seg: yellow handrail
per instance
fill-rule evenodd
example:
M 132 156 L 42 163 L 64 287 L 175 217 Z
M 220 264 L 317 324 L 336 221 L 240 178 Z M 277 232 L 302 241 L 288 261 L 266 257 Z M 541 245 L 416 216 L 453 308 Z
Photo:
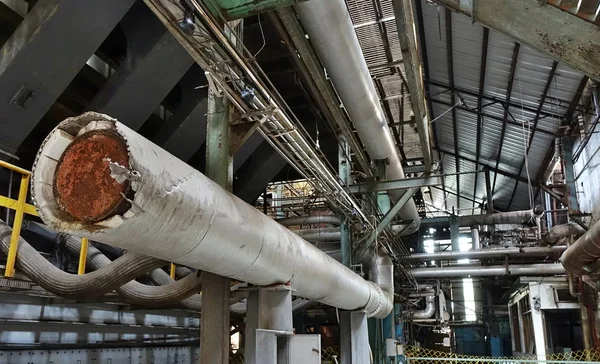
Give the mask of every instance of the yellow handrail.
M 14 221 L 5 271 L 4 276 L 7 277 L 14 277 L 14 268 L 18 247 L 18 242 L 20 235 L 25 207 L 26 203 L 27 193 L 30 177 L 30 172 L 17 167 L 3 161 L 0 161 L 0 166 L 2 166 L 18 172 L 22 174 Z
M 78 275 L 82 275 L 85 274 L 86 265 L 86 261 L 88 249 L 88 245 L 89 243 L 88 239 L 84 237 L 85 238 L 81 238 L 81 245 L 79 261 L 78 270 Z
M 173 263 L 171 263 L 170 266 L 170 277 L 175 280 L 176 276 L 176 265 Z

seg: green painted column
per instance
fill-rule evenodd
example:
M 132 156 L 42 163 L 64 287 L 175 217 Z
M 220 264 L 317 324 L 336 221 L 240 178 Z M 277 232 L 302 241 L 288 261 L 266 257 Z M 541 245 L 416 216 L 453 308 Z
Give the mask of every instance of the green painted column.
M 231 279 L 203 271 L 202 304 L 200 350 L 200 364 L 229 364 L 230 337 L 230 280 Z M 209 90 L 206 147 L 206 175 L 223 187 L 231 191 L 231 179 L 232 161 L 229 144 L 229 103 L 226 98 L 216 96 L 214 90 Z

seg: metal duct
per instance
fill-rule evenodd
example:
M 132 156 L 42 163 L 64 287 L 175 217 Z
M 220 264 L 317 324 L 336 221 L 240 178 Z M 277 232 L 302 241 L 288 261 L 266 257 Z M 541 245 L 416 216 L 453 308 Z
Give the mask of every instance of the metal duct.
M 429 261 L 448 260 L 471 259 L 501 258 L 507 256 L 534 257 L 543 257 L 555 255 L 559 255 L 568 248 L 565 246 L 555 246 L 551 247 L 532 247 L 518 248 L 514 247 L 504 248 L 497 248 L 474 250 L 462 252 L 458 251 L 447 251 L 431 253 L 418 253 L 410 255 L 410 259 L 417 261 Z
M 434 279 L 438 278 L 459 277 L 501 276 L 506 275 L 522 276 L 529 275 L 554 275 L 565 274 L 565 268 L 560 264 L 552 263 L 554 264 L 539 264 L 519 265 L 497 266 L 455 266 L 439 268 L 420 268 L 410 269 L 409 272 L 417 279 L 430 278 Z
M 62 121 L 44 141 L 34 163 L 32 177 L 32 198 L 44 222 L 52 228 L 169 261 L 258 285 L 290 284 L 296 295 L 347 310 L 365 310 L 370 317 L 385 318 L 392 306 L 390 297 L 376 284 L 365 280 L 312 245 L 225 190 L 205 176 L 119 122 L 103 114 L 91 112 Z
M 16 267 L 30 279 L 49 292 L 65 298 L 75 298 L 100 296 L 112 291 L 146 272 L 167 264 L 159 259 L 149 257 L 133 252 L 128 252 L 110 264 L 96 271 L 82 275 L 71 274 L 58 269 L 23 239 L 19 238 Z M 0 248 L 7 254 L 9 248 L 12 229 L 0 220 Z
M 311 0 L 294 6 L 302 24 L 309 36 L 312 44 L 324 65 L 352 121 L 363 144 L 372 160 L 386 160 L 387 164 L 386 173 L 387 179 L 394 180 L 405 178 L 394 140 L 392 136 L 379 100 L 344 0 Z M 420 218 L 414 201 L 412 198 L 399 212 L 400 218 L 405 221 L 412 221 L 411 227 L 401 234 L 409 235 L 417 231 L 420 225 Z M 394 200 L 398 200 L 405 191 L 390 191 L 389 195 Z
M 532 222 L 541 217 L 544 212 L 543 206 L 534 206 L 534 209 L 517 211 L 503 212 L 490 214 L 457 216 L 456 219 L 459 226 L 464 227 L 469 227 L 479 225 L 489 225 L 512 224 L 527 224 Z M 431 218 L 422 220 L 422 224 L 432 225 L 449 224 L 449 218 Z
M 409 312 L 409 319 L 427 319 L 432 318 L 436 311 L 436 304 L 435 295 L 433 294 L 425 297 L 426 307 L 422 310 L 415 310 Z
M 593 224 L 587 232 L 582 236 L 562 254 L 560 261 L 567 271 L 577 274 L 586 274 L 585 267 L 596 262 L 600 259 L 600 221 Z
M 340 220 L 338 216 L 332 215 L 314 215 L 312 216 L 301 216 L 284 218 L 275 220 L 279 223 L 284 226 L 306 225 L 317 224 L 323 224 L 340 225 Z
M 548 233 L 544 237 L 543 242 L 547 244 L 555 244 L 563 238 L 574 235 L 578 235 L 579 236 L 585 234 L 586 230 L 578 224 L 574 223 L 563 224 L 552 227 Z

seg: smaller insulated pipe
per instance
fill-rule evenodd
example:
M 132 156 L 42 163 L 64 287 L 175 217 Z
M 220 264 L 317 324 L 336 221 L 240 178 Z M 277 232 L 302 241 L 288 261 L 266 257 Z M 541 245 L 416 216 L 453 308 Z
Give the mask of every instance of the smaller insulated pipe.
M 513 211 L 479 215 L 471 215 L 457 216 L 456 219 L 459 226 L 464 227 L 468 227 L 480 225 L 520 224 L 528 224 L 533 223 L 536 219 L 541 217 L 544 212 L 543 207 L 538 205 L 529 210 Z M 440 219 L 425 219 L 421 222 L 424 224 L 440 224 Z
M 556 256 L 567 250 L 566 246 L 541 247 L 532 247 L 518 248 L 514 247 L 504 248 L 495 248 L 474 250 L 462 252 L 458 251 L 448 251 L 429 253 L 416 253 L 409 256 L 411 260 L 420 261 L 443 260 L 476 259 L 501 258 L 507 256 L 520 256 L 537 257 Z
M 435 295 L 430 295 L 425 297 L 426 305 L 426 307 L 422 310 L 417 310 L 409 312 L 409 318 L 412 319 L 428 319 L 432 317 L 435 313 L 436 309 L 435 305 L 436 301 L 435 299 Z
M 513 275 L 517 276 L 538 275 L 556 275 L 565 274 L 565 269 L 559 264 L 531 264 L 527 265 L 490 266 L 457 266 L 438 268 L 415 268 L 409 270 L 413 277 L 417 279 L 430 278 L 432 279 L 454 277 L 470 277 L 493 276 Z
M 77 298 L 103 295 L 119 287 L 143 274 L 166 264 L 164 261 L 132 252 L 128 252 L 106 266 L 93 272 L 82 275 L 71 274 L 58 269 L 45 258 L 26 241 L 20 237 L 17 255 L 17 268 L 33 281 L 46 290 L 61 297 L 70 298 Z M 0 246 L 4 253 L 8 253 L 12 229 L 0 220 Z
M 276 221 L 280 224 L 284 226 L 294 226 L 318 224 L 323 224 L 340 225 L 340 220 L 338 216 L 332 215 L 315 215 L 311 216 L 304 216 L 292 217 L 277 219 Z
M 120 287 L 116 288 L 117 293 L 124 297 L 129 302 L 140 306 L 153 307 L 164 307 L 174 305 L 191 296 L 200 290 L 202 283 L 202 278 L 197 272 L 193 272 L 185 277 L 177 281 L 170 279 L 169 275 L 160 268 L 156 268 L 151 273 L 151 277 L 158 275 L 162 272 L 171 280 L 160 286 L 152 286 L 143 284 L 134 280 L 127 282 Z M 91 269 L 98 270 L 111 264 L 111 260 L 103 254 L 96 247 L 90 245 L 88 248 L 88 265 Z M 80 252 L 80 244 L 77 239 L 71 236 L 66 241 L 66 246 L 69 251 L 76 255 Z M 193 309 L 199 309 L 199 304 L 198 307 Z
M 560 261 L 567 271 L 577 274 L 586 274 L 585 267 L 596 262 L 600 259 L 600 221 L 592 225 L 589 230 L 567 249 L 561 256 Z
M 563 238 L 574 235 L 580 236 L 585 234 L 586 230 L 578 224 L 574 223 L 563 224 L 552 227 L 548 233 L 544 236 L 543 243 L 553 245 Z

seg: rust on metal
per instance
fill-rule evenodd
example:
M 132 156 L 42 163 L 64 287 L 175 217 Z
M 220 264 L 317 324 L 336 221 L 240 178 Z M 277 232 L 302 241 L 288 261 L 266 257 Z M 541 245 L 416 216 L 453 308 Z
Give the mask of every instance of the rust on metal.
M 98 222 L 116 214 L 124 212 L 128 207 L 128 203 L 122 196 L 128 192 L 130 182 L 119 183 L 110 175 L 109 160 L 124 166 L 129 166 L 128 152 L 126 144 L 122 137 L 111 131 L 92 131 L 79 137 L 68 146 L 59 161 L 54 175 L 54 194 L 59 208 L 77 220 L 87 222 Z

